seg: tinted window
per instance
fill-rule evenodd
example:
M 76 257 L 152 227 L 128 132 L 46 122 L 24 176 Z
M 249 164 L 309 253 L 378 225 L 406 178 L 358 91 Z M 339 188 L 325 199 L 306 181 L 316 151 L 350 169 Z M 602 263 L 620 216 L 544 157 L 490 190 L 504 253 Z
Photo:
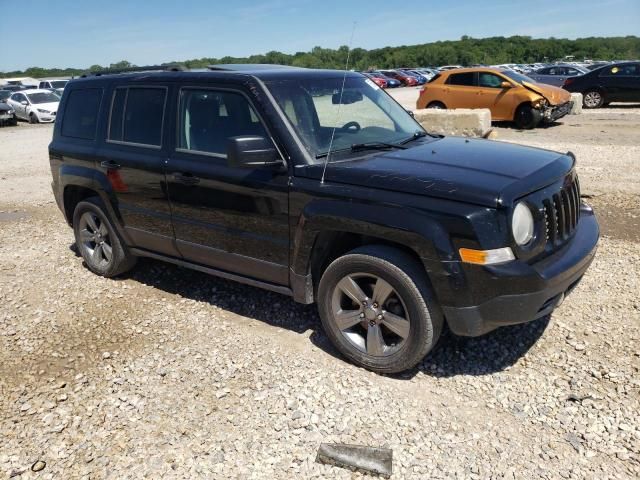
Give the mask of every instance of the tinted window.
M 479 75 L 479 86 L 487 88 L 501 88 L 502 78 L 496 75 L 491 73 L 481 72 Z
M 115 90 L 112 100 L 109 131 L 109 139 L 114 140 L 122 141 L 124 110 L 125 100 L 127 92 L 127 88 L 121 88 Z
M 600 76 L 616 76 L 614 77 L 623 76 L 640 76 L 640 69 L 638 64 L 627 64 L 623 65 L 616 65 L 604 68 Z
M 110 118 L 109 139 L 113 140 L 146 145 L 160 146 L 161 142 L 164 108 L 166 96 L 166 89 L 162 87 L 158 88 L 148 87 L 117 88 L 113 97 Z
M 95 140 L 98 113 L 102 96 L 102 89 L 77 89 L 71 91 L 67 99 L 63 120 L 61 133 L 63 136 Z
M 473 72 L 469 73 L 465 73 L 453 74 L 448 77 L 447 83 L 452 85 L 469 86 L 474 86 L 474 75 L 476 75 Z
M 180 101 L 179 141 L 177 146 L 181 149 L 226 155 L 228 138 L 247 135 L 268 136 L 257 115 L 245 97 L 239 93 L 192 89 L 181 90 Z

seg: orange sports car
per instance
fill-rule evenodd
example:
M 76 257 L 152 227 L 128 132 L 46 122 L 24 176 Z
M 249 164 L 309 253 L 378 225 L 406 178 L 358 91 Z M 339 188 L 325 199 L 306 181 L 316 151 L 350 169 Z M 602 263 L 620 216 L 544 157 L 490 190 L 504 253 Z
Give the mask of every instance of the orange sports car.
M 490 108 L 493 121 L 513 121 L 520 128 L 533 128 L 542 122 L 550 123 L 566 115 L 571 109 L 572 104 L 570 93 L 558 87 L 538 83 L 526 76 L 507 69 L 483 68 L 465 68 L 442 72 L 422 87 L 416 108 Z

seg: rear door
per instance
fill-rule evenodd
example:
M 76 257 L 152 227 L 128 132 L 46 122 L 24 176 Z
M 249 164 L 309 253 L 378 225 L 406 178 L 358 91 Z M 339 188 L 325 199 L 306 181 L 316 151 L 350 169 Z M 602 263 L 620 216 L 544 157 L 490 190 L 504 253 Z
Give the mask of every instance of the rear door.
M 625 102 L 640 101 L 640 64 L 633 63 L 631 64 L 621 64 L 609 66 L 605 68 L 600 72 L 599 77 L 600 84 L 604 87 L 607 93 L 606 99 L 608 102 L 617 101 Z
M 26 112 L 28 106 L 21 103 L 24 101 L 28 101 L 25 95 L 21 93 L 15 93 L 11 95 L 9 104 L 10 103 L 15 110 L 17 117 L 23 119 L 28 119 Z
M 464 73 L 458 73 L 450 74 L 447 79 L 443 88 L 444 95 L 442 100 L 446 107 L 450 109 L 457 108 L 478 108 L 477 103 L 479 99 L 478 94 L 476 77 L 476 73 L 472 72 L 466 72 Z
M 288 205 L 289 175 L 287 171 L 268 167 L 238 168 L 227 164 L 227 144 L 230 137 L 252 135 L 272 137 L 245 91 L 224 86 L 192 85 L 179 89 L 177 106 L 177 138 L 167 166 L 167 177 L 177 246 L 182 256 L 189 261 L 276 284 L 288 285 L 289 234 L 288 219 Z
M 163 140 L 163 131 L 171 121 L 168 112 L 168 98 L 171 92 L 168 85 L 150 83 L 142 85 L 117 85 L 109 91 L 109 112 L 106 139 L 97 150 L 97 166 L 106 176 L 110 184 L 125 231 L 134 246 L 172 256 L 179 256 L 175 246 L 164 168 L 168 157 L 167 146 Z

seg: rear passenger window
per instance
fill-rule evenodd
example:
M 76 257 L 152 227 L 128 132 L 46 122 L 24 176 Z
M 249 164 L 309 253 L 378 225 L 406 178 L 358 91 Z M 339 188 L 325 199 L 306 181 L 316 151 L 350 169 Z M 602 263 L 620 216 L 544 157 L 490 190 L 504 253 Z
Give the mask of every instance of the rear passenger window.
M 467 73 L 451 74 L 448 79 L 447 84 L 453 85 L 466 86 L 474 86 L 474 75 L 475 75 L 472 71 L 471 73 Z
M 70 92 L 68 97 L 66 103 L 61 132 L 62 136 L 93 140 L 95 139 L 98 114 L 103 93 L 102 89 L 91 88 L 93 89 L 75 89 Z
M 239 93 L 192 89 L 183 89 L 180 94 L 179 117 L 179 133 L 178 149 L 202 152 L 225 156 L 227 152 L 227 142 L 230 137 L 252 135 L 268 137 L 267 133 L 247 99 Z
M 163 87 L 129 87 L 127 88 L 118 88 L 114 93 L 112 100 L 108 139 L 114 141 L 153 146 L 161 146 L 164 111 L 167 89 Z

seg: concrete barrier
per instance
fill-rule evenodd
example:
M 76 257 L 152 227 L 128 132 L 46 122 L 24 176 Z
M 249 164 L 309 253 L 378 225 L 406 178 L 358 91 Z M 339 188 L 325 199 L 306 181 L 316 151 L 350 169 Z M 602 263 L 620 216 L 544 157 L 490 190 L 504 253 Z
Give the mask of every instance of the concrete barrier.
M 580 93 L 571 93 L 571 100 L 573 103 L 572 107 L 569 113 L 571 115 L 577 115 L 582 113 L 583 97 L 584 96 Z
M 489 109 L 455 109 L 451 110 L 437 109 L 420 109 L 414 111 L 414 117 L 427 131 L 438 134 L 474 137 L 485 137 L 491 130 L 491 113 Z

